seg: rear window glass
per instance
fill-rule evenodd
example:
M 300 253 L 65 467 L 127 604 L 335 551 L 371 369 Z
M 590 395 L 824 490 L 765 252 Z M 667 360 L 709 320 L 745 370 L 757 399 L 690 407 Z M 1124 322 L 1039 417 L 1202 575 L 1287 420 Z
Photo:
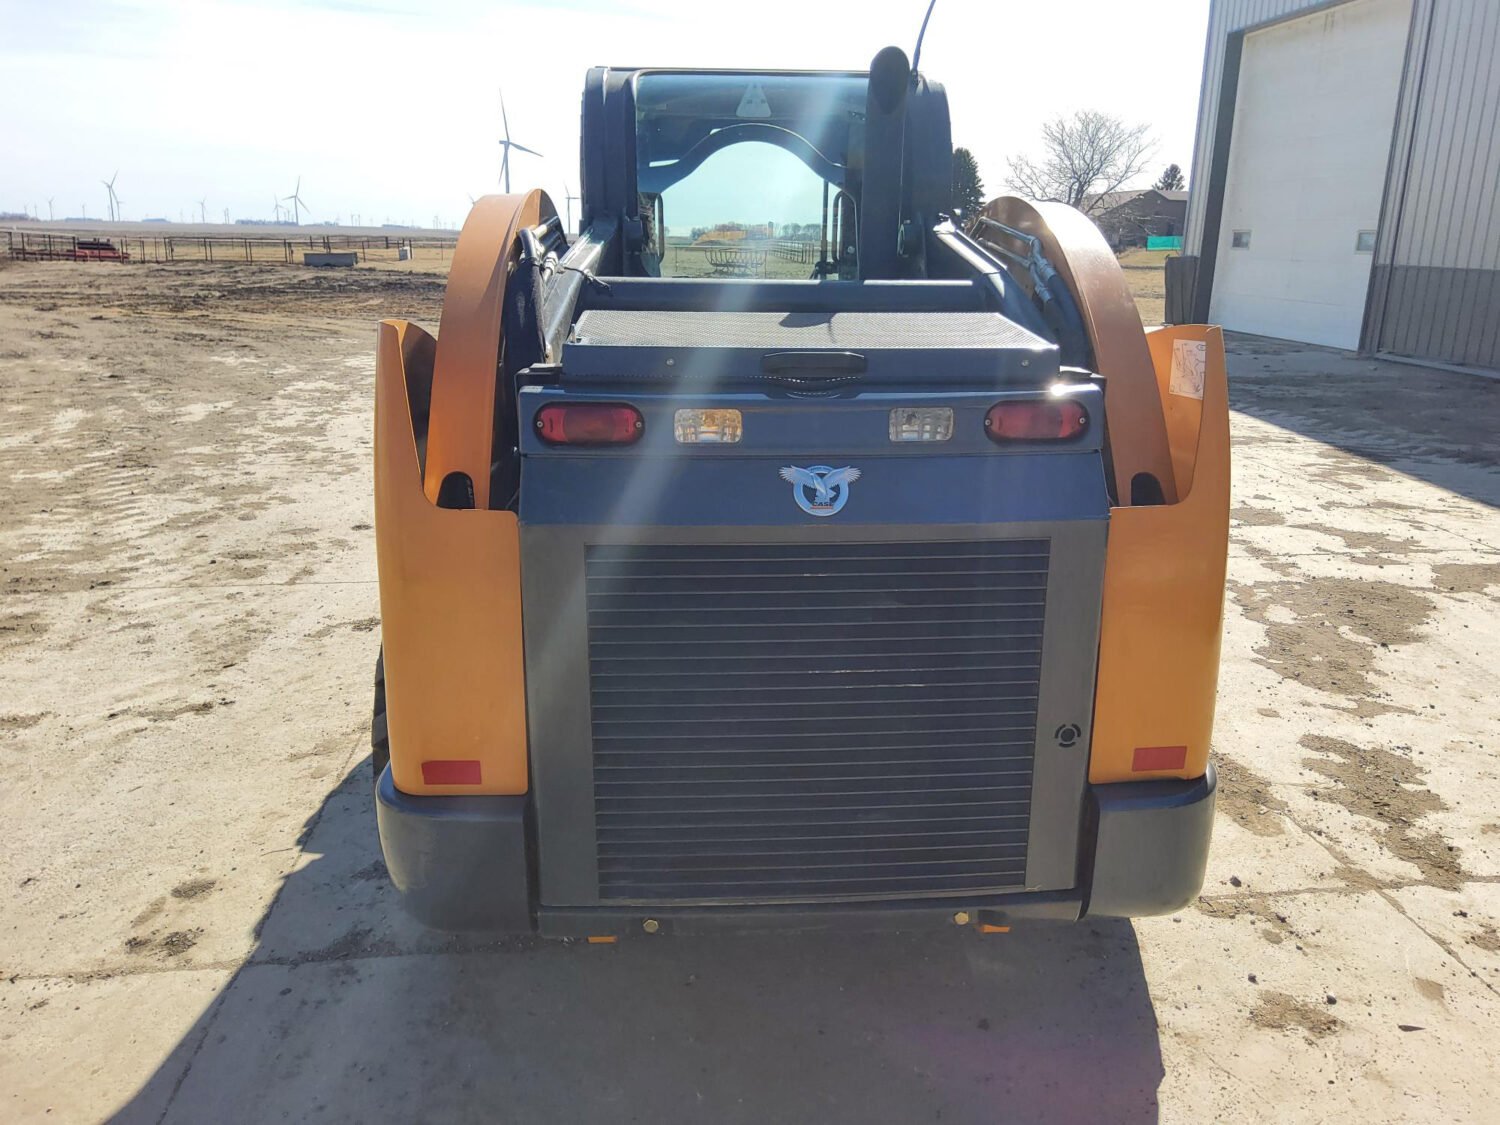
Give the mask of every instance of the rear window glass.
M 650 259 L 663 276 L 800 278 L 854 276 L 855 200 L 847 193 L 846 168 L 863 126 L 866 81 L 863 75 L 647 74 L 636 81 L 637 182 Z

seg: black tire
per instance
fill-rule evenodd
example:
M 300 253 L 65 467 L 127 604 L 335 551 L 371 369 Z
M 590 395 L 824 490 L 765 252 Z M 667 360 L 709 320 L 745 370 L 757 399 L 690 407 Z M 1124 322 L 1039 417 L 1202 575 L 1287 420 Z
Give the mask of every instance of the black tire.
M 374 780 L 377 784 L 390 759 L 389 741 L 386 706 L 383 654 L 383 648 L 378 656 L 375 671 L 374 701 L 372 715 L 371 738 L 371 760 Z

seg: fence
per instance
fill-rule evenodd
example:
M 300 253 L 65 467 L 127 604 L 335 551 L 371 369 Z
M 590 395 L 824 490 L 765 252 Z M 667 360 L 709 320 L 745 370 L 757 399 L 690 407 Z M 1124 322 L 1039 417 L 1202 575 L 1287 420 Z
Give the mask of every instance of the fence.
M 772 249 L 777 259 L 802 264 L 811 264 L 817 256 L 817 246 L 811 242 L 801 241 L 777 241 Z
M 403 247 L 411 251 L 413 259 L 425 259 L 431 263 L 447 262 L 455 244 L 454 239 L 364 235 L 320 235 L 294 238 L 263 236 L 212 235 L 182 235 L 136 236 L 94 233 L 79 234 L 11 229 L 5 232 L 9 257 L 33 259 L 91 259 L 162 263 L 195 261 L 226 262 L 295 263 L 303 251 L 356 251 L 361 262 L 398 261 Z M 120 256 L 102 256 L 87 252 L 90 243 L 95 246 L 106 241 L 120 250 Z

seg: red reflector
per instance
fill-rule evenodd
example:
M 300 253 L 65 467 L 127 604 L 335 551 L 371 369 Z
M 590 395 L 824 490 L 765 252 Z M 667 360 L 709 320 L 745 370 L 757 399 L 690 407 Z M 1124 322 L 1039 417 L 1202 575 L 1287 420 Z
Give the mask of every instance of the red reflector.
M 986 434 L 994 441 L 1022 441 L 1067 440 L 1079 436 L 1087 428 L 1088 414 L 1081 404 L 1069 398 L 1041 400 L 1022 400 L 998 403 L 989 410 L 985 419 Z
M 1159 747 L 1138 747 L 1134 749 L 1132 767 L 1133 771 L 1142 772 L 1165 770 L 1179 770 L 1185 767 L 1187 747 L 1183 746 L 1161 746 Z
M 542 407 L 535 417 L 535 427 L 541 439 L 551 444 L 591 445 L 629 444 L 639 439 L 644 429 L 643 417 L 637 409 L 627 404 L 574 404 L 552 403 Z
M 429 760 L 422 763 L 422 775 L 424 784 L 433 785 L 477 785 L 481 783 L 481 763 L 477 760 Z

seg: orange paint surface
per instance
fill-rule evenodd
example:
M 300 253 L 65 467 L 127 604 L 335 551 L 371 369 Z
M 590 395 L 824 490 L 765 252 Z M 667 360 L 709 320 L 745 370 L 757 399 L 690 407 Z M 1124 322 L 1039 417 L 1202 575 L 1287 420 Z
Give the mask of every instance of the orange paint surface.
M 1112 508 L 1107 550 L 1090 774 L 1090 782 L 1101 783 L 1156 777 L 1195 778 L 1205 773 L 1211 739 L 1219 667 L 1229 518 L 1230 448 L 1226 374 L 1221 330 L 1201 325 L 1158 329 L 1146 334 L 1164 408 L 1178 501 L 1170 505 Z M 1171 392 L 1172 345 L 1179 340 L 1203 344 L 1203 399 Z M 1133 768 L 1137 747 L 1187 747 L 1181 766 L 1143 773 Z
M 408 394 L 408 376 L 420 386 L 433 359 L 434 340 L 420 328 L 400 321 L 384 321 L 378 326 L 375 427 L 375 486 L 376 534 L 392 773 L 396 788 L 411 794 L 526 793 L 528 778 L 517 518 L 511 511 L 437 509 L 424 493 Z M 478 785 L 427 784 L 423 778 L 423 761 L 476 761 L 483 782 Z

